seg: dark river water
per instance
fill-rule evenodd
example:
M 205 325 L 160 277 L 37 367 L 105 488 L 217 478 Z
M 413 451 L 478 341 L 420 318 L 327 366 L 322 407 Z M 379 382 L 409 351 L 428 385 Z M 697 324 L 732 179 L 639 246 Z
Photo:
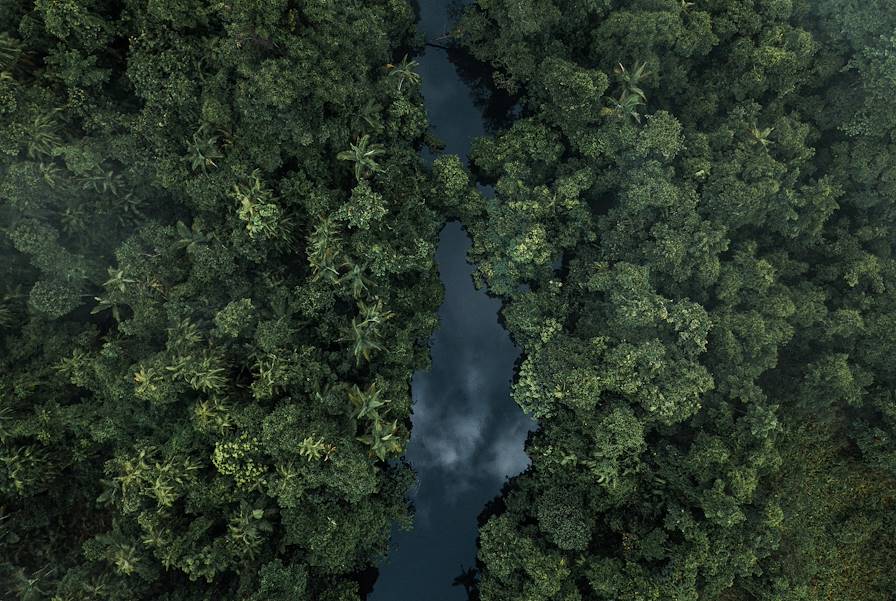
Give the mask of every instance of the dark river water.
M 506 479 L 524 470 L 529 463 L 523 448 L 527 433 L 534 425 L 510 398 L 510 386 L 518 350 L 498 321 L 499 301 L 474 288 L 471 267 L 465 260 L 470 241 L 459 222 L 451 222 L 442 230 L 436 258 L 446 297 L 439 311 L 440 325 L 431 340 L 432 370 L 415 374 L 412 384 L 414 402 L 412 436 L 405 456 L 417 473 L 418 484 L 412 495 L 416 513 L 413 531 L 393 533 L 390 553 L 380 566 L 379 576 L 368 599 L 375 601 L 461 601 L 467 598 L 462 586 L 451 586 L 455 577 L 475 563 L 478 515 L 490 499 L 497 495 Z M 469 89 L 458 76 L 445 51 L 430 47 L 419 60 L 428 117 L 435 133 L 445 144 L 445 152 L 466 157 L 472 140 L 484 132 L 481 112 L 475 107 Z M 451 25 L 445 0 L 421 0 L 421 26 L 430 42 L 438 39 Z

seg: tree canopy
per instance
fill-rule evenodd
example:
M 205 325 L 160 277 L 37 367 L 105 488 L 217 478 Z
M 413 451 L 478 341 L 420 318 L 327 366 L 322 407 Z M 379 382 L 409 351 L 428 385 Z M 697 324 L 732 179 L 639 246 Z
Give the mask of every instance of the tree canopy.
M 451 50 L 485 69 L 476 98 L 501 98 L 493 133 L 474 142 L 469 169 L 457 156 L 422 157 L 439 146 L 429 131 L 415 57 L 422 47 L 413 3 L 402 0 L 283 0 L 216 2 L 183 0 L 9 0 L 0 11 L 0 597 L 26 601 L 143 600 L 347 601 L 364 598 L 371 568 L 385 555 L 393 525 L 411 525 L 412 468 L 401 458 L 410 433 L 411 375 L 429 364 L 428 342 L 442 295 L 433 257 L 440 224 L 459 217 L 472 235 L 476 282 L 503 300 L 502 319 L 522 352 L 512 397 L 539 425 L 525 447 L 533 463 L 481 515 L 477 565 L 455 581 L 481 601 L 730 601 L 891 600 L 896 593 L 896 353 L 896 110 L 896 13 L 891 0 L 478 0 L 461 12 Z
M 769 599 L 889 599 L 896 590 L 892 567 L 896 562 L 896 400 L 889 358 L 894 353 L 893 316 L 896 312 L 894 112 L 887 108 L 896 80 L 893 7 L 885 2 L 853 3 L 782 1 L 744 2 L 481 0 L 467 9 L 455 32 L 456 41 L 492 71 L 491 86 L 520 98 L 520 116 L 474 145 L 473 168 L 480 182 L 495 186 L 493 200 L 461 189 L 453 194 L 452 210 L 470 224 L 479 281 L 505 300 L 505 323 L 526 354 L 513 387 L 515 400 L 541 424 L 526 446 L 534 465 L 507 487 L 499 508 L 483 514 L 479 556 L 482 601 L 606 599 Z M 447 158 L 438 166 L 446 178 L 453 168 Z
M 405 495 L 414 475 L 399 459 L 408 438 L 411 373 L 428 364 L 427 344 L 442 291 L 432 262 L 439 223 L 419 152 L 427 127 L 414 65 L 400 60 L 419 45 L 413 9 L 406 1 L 126 2 L 5 2 L 0 10 L 0 271 L 0 596 L 25 600 L 144 599 L 346 600 L 359 598 L 359 577 L 386 551 L 391 525 L 411 520 Z

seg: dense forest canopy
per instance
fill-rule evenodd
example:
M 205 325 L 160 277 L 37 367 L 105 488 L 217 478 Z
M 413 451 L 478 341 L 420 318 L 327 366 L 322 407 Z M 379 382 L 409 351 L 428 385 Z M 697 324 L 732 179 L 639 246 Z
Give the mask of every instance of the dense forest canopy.
M 522 116 L 474 147 L 473 167 L 481 182 L 494 184 L 497 198 L 487 200 L 467 191 L 457 163 L 443 158 L 439 176 L 456 184 L 453 207 L 473 231 L 478 278 L 506 300 L 503 316 L 525 355 L 513 396 L 542 426 L 526 447 L 534 464 L 482 518 L 480 556 L 482 600 L 673 599 L 891 599 L 896 590 L 896 385 L 891 359 L 896 351 L 896 263 L 893 256 L 896 185 L 896 37 L 896 6 L 885 0 L 866 2 L 775 0 L 672 1 L 481 0 L 466 11 L 455 33 L 465 49 L 493 68 L 492 85 L 519 97 Z
M 540 424 L 526 445 L 533 464 L 481 515 L 478 566 L 463 582 L 482 601 L 670 600 L 675 601 L 887 601 L 896 595 L 896 337 L 896 7 L 891 0 L 478 0 L 464 11 L 453 35 L 456 51 L 487 68 L 477 98 L 517 102 L 495 134 L 476 141 L 470 167 L 448 155 L 426 168 L 421 153 L 438 145 L 429 133 L 414 56 L 423 47 L 408 0 L 118 0 L 9 0 L 0 6 L 0 597 L 26 600 L 354 600 L 364 596 L 363 575 L 386 553 L 391 526 L 413 521 L 406 495 L 415 474 L 400 458 L 410 433 L 410 375 L 429 364 L 427 344 L 442 293 L 433 259 L 439 226 L 460 217 L 472 235 L 477 281 L 504 301 L 503 320 L 524 353 L 514 384 L 514 400 Z M 493 185 L 494 198 L 481 195 L 474 184 Z
M 428 130 L 417 76 L 407 55 L 419 44 L 412 7 L 404 1 L 295 2 L 93 1 L 3 2 L 0 8 L 0 196 L 0 328 L 0 564 L 3 599 L 358 599 L 358 576 L 386 551 L 391 524 L 410 520 L 404 495 L 414 476 L 397 459 L 408 437 L 411 373 L 427 364 L 427 344 L 441 293 L 432 258 L 440 219 L 433 209 L 419 151 Z

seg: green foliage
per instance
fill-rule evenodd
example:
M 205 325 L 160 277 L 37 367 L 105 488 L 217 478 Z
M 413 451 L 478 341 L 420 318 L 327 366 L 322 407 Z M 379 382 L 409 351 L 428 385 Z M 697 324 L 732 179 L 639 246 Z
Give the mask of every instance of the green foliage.
M 440 218 L 419 151 L 427 128 L 413 54 L 420 49 L 409 2 L 271 2 L 193 3 L 174 0 L 118 4 L 94 1 L 7 2 L 0 11 L 0 255 L 0 560 L 0 597 L 49 600 L 350 599 L 359 597 L 355 575 L 380 558 L 393 524 L 411 519 L 405 496 L 413 477 L 399 461 L 408 437 L 410 401 L 401 396 L 414 369 L 425 366 L 440 290 L 433 259 Z M 352 393 L 367 398 L 355 410 Z
M 382 299 L 377 299 L 375 303 L 367 304 L 362 301 L 358 301 L 358 315 L 352 318 L 351 324 L 342 340 L 350 343 L 352 352 L 357 365 L 363 359 L 369 363 L 372 351 L 383 351 L 384 347 L 380 343 L 382 325 L 395 314 L 390 311 L 384 310 Z
M 354 163 L 354 172 L 356 180 L 360 183 L 366 178 L 383 170 L 375 158 L 386 153 L 384 147 L 380 144 L 370 144 L 370 135 L 364 135 L 358 142 L 350 144 L 350 149 L 338 153 L 337 158 L 343 161 L 349 161 Z
M 251 238 L 257 238 L 270 239 L 279 237 L 284 238 L 288 236 L 288 220 L 282 216 L 279 206 L 273 202 L 273 193 L 265 187 L 260 178 L 259 171 L 254 170 L 251 177 L 251 185 L 236 184 L 233 189 L 232 195 L 239 202 L 238 216 L 246 225 L 246 230 Z
M 558 548 L 569 551 L 582 551 L 587 548 L 590 537 L 590 526 L 580 500 L 576 499 L 575 494 L 571 495 L 558 486 L 545 491 L 544 497 L 539 500 L 536 510 L 539 526 Z
M 307 590 L 308 586 L 307 579 L 307 571 L 301 566 L 293 565 L 286 567 L 281 560 L 275 560 L 261 567 L 260 578 L 260 589 L 251 597 L 252 601 L 298 601 L 308 598 Z
M 477 281 L 503 298 L 505 323 L 524 353 L 512 396 L 541 426 L 526 445 L 533 466 L 506 487 L 498 514 L 488 516 L 481 531 L 479 595 L 485 601 L 509 599 L 888 599 L 894 589 L 892 536 L 895 380 L 883 354 L 893 351 L 894 279 L 892 177 L 892 111 L 879 110 L 893 89 L 892 12 L 882 2 L 845 6 L 836 2 L 589 2 L 482 0 L 466 8 L 454 34 L 465 50 L 494 70 L 491 83 L 515 95 L 523 114 L 473 146 L 473 172 L 496 190 L 494 199 L 466 200 L 473 192 L 447 160 L 435 167 L 437 182 L 470 228 Z
M 400 63 L 396 65 L 390 64 L 386 65 L 389 70 L 388 77 L 397 81 L 397 92 L 401 93 L 404 84 L 407 83 L 411 86 L 418 86 L 421 81 L 420 75 L 415 71 L 419 65 L 418 61 L 410 60 L 406 54 Z
M 615 599 L 726 600 L 890 599 L 894 590 L 896 469 L 896 284 L 893 155 L 896 16 L 888 2 L 481 0 L 467 8 L 455 32 L 458 45 L 491 68 L 491 83 L 518 100 L 519 117 L 472 148 L 474 182 L 458 157 L 438 157 L 427 174 L 418 151 L 431 143 L 421 100 L 412 5 L 404 1 L 192 3 L 170 0 L 115 5 L 97 0 L 13 1 L 0 10 L 0 450 L 0 594 L 24 600 L 356 599 L 356 576 L 381 555 L 394 522 L 407 523 L 411 470 L 399 460 L 409 436 L 408 379 L 425 364 L 440 290 L 432 258 L 441 219 L 459 216 L 472 234 L 476 281 L 504 300 L 503 320 L 523 352 L 513 398 L 541 424 L 526 446 L 533 466 L 511 483 L 480 531 L 478 594 L 483 601 Z M 478 193 L 473 183 L 494 185 L 493 199 Z
M 388 210 L 385 205 L 384 198 L 372 189 L 366 181 L 361 181 L 352 190 L 350 201 L 343 205 L 337 215 L 341 219 L 345 221 L 351 228 L 368 229 L 387 214 Z
M 29 305 L 36 312 L 45 315 L 50 318 L 59 318 L 71 312 L 82 303 L 82 297 L 63 282 L 41 280 L 35 283 L 29 294 Z
M 214 316 L 216 328 L 223 334 L 230 337 L 236 337 L 246 333 L 249 328 L 253 325 L 255 308 L 251 300 L 247 298 L 243 298 L 231 302 Z

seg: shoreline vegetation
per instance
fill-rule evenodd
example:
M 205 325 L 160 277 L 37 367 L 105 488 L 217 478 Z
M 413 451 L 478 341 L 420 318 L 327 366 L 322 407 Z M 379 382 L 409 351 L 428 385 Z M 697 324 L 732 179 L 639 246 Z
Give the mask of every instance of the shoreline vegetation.
M 413 469 L 401 458 L 409 437 L 412 373 L 429 366 L 428 342 L 443 293 L 433 259 L 440 227 L 459 217 L 473 240 L 474 279 L 503 300 L 502 322 L 524 352 L 512 387 L 515 401 L 540 424 L 525 446 L 533 464 L 481 513 L 478 564 L 457 577 L 470 598 L 485 601 L 816 601 L 887 601 L 896 595 L 896 313 L 896 110 L 896 11 L 888 0 L 692 0 L 481 0 L 463 9 L 447 46 L 462 60 L 492 133 L 474 142 L 469 171 L 457 156 L 439 156 L 428 169 L 421 156 L 440 147 L 429 131 L 414 55 L 426 45 L 407 0 L 273 0 L 261 2 L 14 0 L 0 8 L 0 598 L 29 601 L 140 600 L 350 601 L 365 598 L 395 524 L 412 527 Z M 476 185 L 494 186 L 493 199 L 478 193 Z

